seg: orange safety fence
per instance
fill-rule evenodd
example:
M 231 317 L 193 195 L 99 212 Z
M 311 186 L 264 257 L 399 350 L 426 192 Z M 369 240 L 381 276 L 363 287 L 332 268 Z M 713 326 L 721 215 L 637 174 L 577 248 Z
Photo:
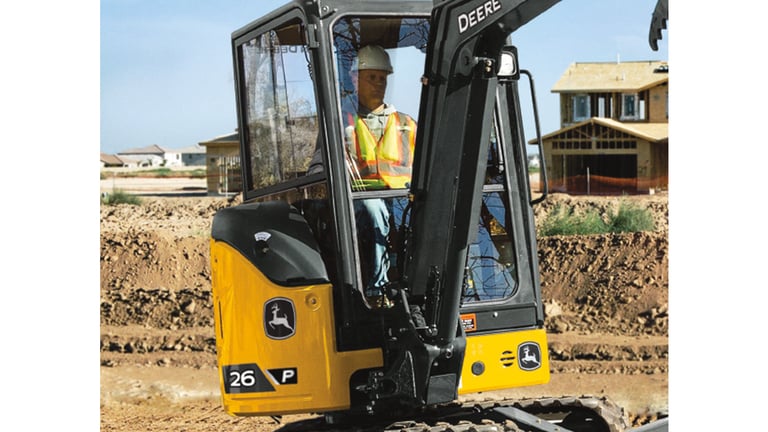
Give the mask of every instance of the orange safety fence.
M 652 191 L 668 190 L 668 177 L 666 176 L 631 178 L 622 178 L 594 175 L 578 175 L 559 179 L 548 179 L 548 187 L 550 193 L 566 193 L 574 195 L 588 194 L 595 195 L 649 194 Z M 542 190 L 540 182 L 538 178 L 531 178 L 531 189 L 536 192 L 541 192 Z

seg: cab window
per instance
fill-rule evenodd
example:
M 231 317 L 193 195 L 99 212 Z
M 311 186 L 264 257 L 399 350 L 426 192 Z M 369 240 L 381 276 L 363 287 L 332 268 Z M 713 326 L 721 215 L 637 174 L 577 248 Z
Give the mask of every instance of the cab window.
M 300 19 L 296 18 L 284 24 L 253 37 L 238 47 L 238 60 L 243 79 L 243 86 L 240 90 L 243 101 L 246 128 L 244 138 L 247 157 L 247 190 L 262 189 L 306 175 L 315 148 L 318 131 L 318 120 L 314 89 L 310 69 L 309 54 L 304 36 L 303 25 Z
M 337 86 L 341 124 L 347 151 L 347 165 L 350 183 L 355 191 L 363 191 L 387 189 L 407 189 L 410 179 L 409 136 L 403 135 L 398 142 L 378 143 L 388 126 L 401 129 L 416 128 L 422 86 L 420 78 L 423 73 L 429 29 L 429 20 L 425 17 L 347 16 L 339 19 L 333 26 L 334 52 L 337 70 Z M 366 119 L 365 124 L 355 122 L 357 118 L 365 118 L 371 107 L 365 105 L 367 89 L 380 85 L 383 79 L 385 87 L 383 101 L 387 108 L 399 113 L 397 124 L 389 124 L 386 117 Z M 363 139 L 367 129 L 371 129 L 373 142 Z M 369 59 L 376 63 L 370 70 L 366 66 Z M 414 120 L 411 125 L 401 113 Z M 365 51 L 369 55 L 361 63 Z M 389 164 L 388 159 L 396 162 Z M 391 71 L 382 70 L 391 67 Z
M 505 178 L 508 169 L 503 149 L 498 139 L 497 124 L 494 117 L 490 142 L 476 241 L 468 246 L 465 282 L 462 298 L 464 304 L 476 302 L 501 300 L 513 296 L 517 291 L 518 283 L 517 255 L 514 247 L 513 230 L 511 224 L 510 206 Z

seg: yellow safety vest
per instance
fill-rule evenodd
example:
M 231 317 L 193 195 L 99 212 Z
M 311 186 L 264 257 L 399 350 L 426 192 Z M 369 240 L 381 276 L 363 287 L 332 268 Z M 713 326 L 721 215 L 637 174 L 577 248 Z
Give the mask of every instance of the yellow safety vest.
M 364 120 L 356 115 L 349 115 L 350 124 L 354 125 L 352 149 L 355 153 L 357 172 L 353 179 L 353 185 L 364 189 L 377 189 L 386 188 L 399 189 L 406 188 L 411 179 L 414 146 L 415 142 L 416 123 L 410 116 L 396 112 L 389 115 L 381 137 L 376 140 Z

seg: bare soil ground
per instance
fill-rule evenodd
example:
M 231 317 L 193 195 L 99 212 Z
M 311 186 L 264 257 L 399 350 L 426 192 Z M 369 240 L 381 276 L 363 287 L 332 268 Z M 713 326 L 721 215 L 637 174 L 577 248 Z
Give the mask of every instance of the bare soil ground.
M 101 431 L 272 431 L 278 426 L 270 417 L 234 418 L 224 413 L 219 402 L 219 386 L 216 368 L 208 245 L 211 220 L 218 209 L 233 204 L 225 198 L 203 197 L 143 197 L 143 205 L 102 206 L 100 223 L 101 333 Z M 539 238 L 538 246 L 552 369 L 551 383 L 541 386 L 475 395 L 465 400 L 575 395 L 606 396 L 624 408 L 631 421 L 637 426 L 668 411 L 668 202 L 666 194 L 619 197 L 573 197 L 555 193 L 535 209 L 539 221 L 560 202 L 581 210 L 594 209 L 603 214 L 616 209 L 622 200 L 633 200 L 653 211 L 657 230 L 643 233 Z M 289 422 L 307 416 L 287 416 L 282 419 Z

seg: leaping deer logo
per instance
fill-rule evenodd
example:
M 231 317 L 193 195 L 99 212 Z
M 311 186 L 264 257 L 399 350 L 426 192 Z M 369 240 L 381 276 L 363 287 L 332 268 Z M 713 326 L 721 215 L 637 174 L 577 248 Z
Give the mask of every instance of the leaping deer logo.
M 526 363 L 532 362 L 538 365 L 540 364 L 536 356 L 537 355 L 530 354 L 530 348 L 527 346 L 523 348 L 524 354 L 524 356 L 520 360 Z
M 264 304 L 264 326 L 266 334 L 270 338 L 279 340 L 291 337 L 295 332 L 295 319 L 296 321 L 295 309 L 291 300 L 286 298 L 273 298 Z
M 293 328 L 290 324 L 287 318 L 287 315 L 283 314 L 282 316 L 278 316 L 278 312 L 280 311 L 278 304 L 274 303 L 271 308 L 272 312 L 273 319 L 268 322 L 268 325 L 274 329 L 277 326 L 283 326 L 290 330 L 291 333 L 295 332 Z
M 535 342 L 526 342 L 518 346 L 518 357 L 519 361 L 518 363 L 521 370 L 528 371 L 532 371 L 541 367 L 542 355 L 540 346 Z

